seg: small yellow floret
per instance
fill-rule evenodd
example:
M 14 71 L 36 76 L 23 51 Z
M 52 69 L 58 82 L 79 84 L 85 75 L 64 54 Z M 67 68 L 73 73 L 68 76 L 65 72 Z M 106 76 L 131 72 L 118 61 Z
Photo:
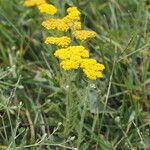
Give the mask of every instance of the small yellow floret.
M 61 31 L 66 32 L 69 30 L 69 27 L 67 23 L 66 23 L 61 19 L 51 19 L 44 21 L 42 24 L 46 29 L 51 30 L 57 30 Z
M 62 47 L 66 47 L 71 43 L 71 39 L 68 37 L 64 36 L 59 38 L 53 37 L 47 37 L 45 41 L 46 44 L 52 44 Z
M 46 3 L 39 5 L 38 8 L 41 13 L 45 13 L 50 15 L 54 15 L 57 11 L 57 8 L 54 6 L 50 4 Z
M 96 36 L 96 32 L 92 31 L 82 30 L 78 30 L 80 31 L 75 31 L 75 35 L 74 33 L 75 38 L 79 40 L 84 41 L 90 38 L 94 38 Z
M 70 28 L 74 31 L 81 30 L 81 22 L 77 21 L 76 22 L 70 23 Z
M 32 7 L 40 5 L 46 3 L 46 1 L 44 0 L 27 0 L 24 2 L 24 6 L 28 7 Z

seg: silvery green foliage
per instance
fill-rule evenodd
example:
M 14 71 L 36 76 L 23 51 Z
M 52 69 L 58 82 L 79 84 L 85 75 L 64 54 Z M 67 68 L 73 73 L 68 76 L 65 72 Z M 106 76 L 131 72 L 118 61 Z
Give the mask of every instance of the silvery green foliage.
M 96 88 L 97 87 L 93 84 L 91 84 L 89 89 L 88 96 L 88 100 L 89 108 L 91 113 L 95 114 L 99 112 L 99 107 L 98 94 Z
M 104 113 L 108 114 L 106 113 L 113 114 L 111 113 L 116 113 L 116 111 L 110 107 L 108 106 L 110 105 L 106 104 L 105 103 L 106 98 L 105 95 L 102 95 L 102 91 L 97 87 L 96 86 L 95 84 L 91 84 L 87 94 L 88 94 L 88 104 L 90 112 L 94 114 Z M 102 87 L 104 87 L 103 85 Z

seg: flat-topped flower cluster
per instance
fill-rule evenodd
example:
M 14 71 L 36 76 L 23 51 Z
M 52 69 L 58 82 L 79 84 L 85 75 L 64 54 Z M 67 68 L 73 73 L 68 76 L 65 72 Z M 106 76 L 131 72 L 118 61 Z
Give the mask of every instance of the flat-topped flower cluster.
M 81 14 L 77 7 L 69 7 L 67 10 L 67 14 L 65 17 L 61 18 L 51 18 L 42 22 L 42 26 L 46 28 L 48 30 L 53 30 L 61 32 L 65 34 L 66 36 L 69 31 L 69 36 L 54 37 L 54 36 L 47 37 L 45 41 L 46 44 L 50 44 L 58 46 L 58 49 L 54 52 L 55 57 L 59 58 L 60 60 L 60 66 L 65 70 L 67 70 L 82 69 L 83 71 L 89 79 L 94 80 L 95 80 L 102 77 L 102 72 L 105 68 L 103 64 L 98 63 L 95 59 L 90 58 L 90 56 L 89 52 L 82 44 L 83 42 L 96 36 L 96 32 L 89 30 L 83 30 L 82 27 L 81 22 L 81 18 L 80 16 Z M 57 8 L 51 4 L 49 4 L 44 0 L 26 0 L 24 4 L 25 6 L 30 7 L 37 6 L 37 7 L 41 13 L 44 13 L 52 16 L 56 14 L 57 12 Z M 73 46 L 71 44 L 74 39 L 79 40 L 81 44 Z

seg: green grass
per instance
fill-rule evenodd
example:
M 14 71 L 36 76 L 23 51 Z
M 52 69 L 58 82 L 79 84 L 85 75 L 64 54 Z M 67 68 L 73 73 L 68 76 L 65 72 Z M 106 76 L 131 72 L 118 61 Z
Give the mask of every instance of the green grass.
M 70 149 L 89 150 L 150 150 L 150 92 L 150 27 L 150 5 L 148 0 L 64 0 L 51 0 L 59 10 L 58 16 L 64 17 L 66 8 L 70 5 L 75 5 L 81 10 L 83 23 L 84 28 L 89 28 L 97 32 L 97 37 L 89 41 L 86 45 L 89 49 L 92 57 L 105 65 L 104 78 L 96 81 L 89 81 L 80 71 L 68 72 L 63 71 L 59 66 L 59 62 L 53 55 L 55 48 L 46 45 L 42 42 L 48 33 L 42 28 L 41 23 L 44 17 L 35 9 L 24 8 L 22 0 L 0 0 L 0 149 L 15 150 L 33 149 L 64 150 Z

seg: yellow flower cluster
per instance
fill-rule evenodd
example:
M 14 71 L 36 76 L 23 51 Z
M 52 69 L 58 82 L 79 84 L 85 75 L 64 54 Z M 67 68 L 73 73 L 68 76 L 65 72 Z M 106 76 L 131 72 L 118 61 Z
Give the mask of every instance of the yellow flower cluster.
M 69 70 L 81 68 L 83 69 L 83 71 L 89 79 L 94 80 L 95 80 L 102 77 L 102 72 L 104 69 L 105 68 L 103 64 L 99 64 L 96 60 L 92 59 L 89 58 L 89 54 L 88 50 L 87 50 L 82 46 L 70 46 L 70 47 L 62 49 L 58 49 L 54 54 L 57 58 L 61 59 L 62 61 L 60 64 L 64 70 Z
M 44 3 L 46 3 L 46 1 L 44 0 L 26 0 L 24 3 L 25 6 L 28 7 L 32 7 L 40 5 Z
M 67 9 L 68 15 L 62 19 L 69 25 L 69 26 L 72 30 L 73 28 L 73 31 L 75 31 L 74 35 L 76 39 L 83 41 L 84 41 L 90 38 L 94 38 L 96 36 L 96 32 L 92 31 L 85 30 L 81 30 L 81 26 L 80 17 L 81 13 L 79 11 L 76 7 L 71 7 Z
M 77 69 L 79 68 L 79 62 L 78 61 L 80 60 L 76 59 L 78 60 L 69 59 L 71 60 L 65 60 L 60 63 L 60 65 L 64 70 L 68 70 Z
M 50 15 L 54 15 L 57 11 L 57 8 L 54 6 L 50 4 L 49 4 L 44 0 L 26 0 L 24 3 L 25 6 L 28 7 L 34 7 L 34 6 L 38 7 L 38 8 L 40 12 L 41 13 L 45 13 Z
M 79 31 L 75 31 L 74 35 L 76 39 L 83 41 L 84 41 L 90 38 L 94 38 L 96 36 L 96 32 L 92 31 L 82 30 L 77 30 Z
M 53 37 L 47 37 L 45 41 L 46 44 L 52 44 L 57 45 L 61 47 L 66 47 L 71 43 L 71 39 L 69 37 L 65 36 L 59 38 Z
M 57 51 L 53 54 L 58 58 L 62 60 L 62 62 L 60 64 L 64 70 L 67 70 L 78 69 L 80 66 L 83 58 L 87 58 L 89 57 L 89 53 L 88 50 L 87 50 L 82 46 L 71 46 L 69 47 L 64 49 L 60 49 L 56 50 Z
M 97 80 L 95 79 L 103 77 L 102 74 L 102 72 L 105 68 L 103 64 L 101 64 L 97 63 L 97 61 L 93 59 L 83 59 L 81 65 L 81 69 L 82 67 L 83 71 L 89 79 L 93 80 Z
M 42 24 L 46 29 L 51 30 L 57 30 L 61 31 L 66 32 L 70 29 L 69 28 L 68 24 L 63 21 L 63 19 L 52 19 L 54 18 L 47 20 L 42 22 Z
M 76 21 L 79 21 L 80 19 L 80 14 L 79 10 L 75 7 L 71 7 L 67 9 L 68 15 L 62 19 L 66 22 L 69 23 Z
M 79 10 L 78 11 L 77 7 L 69 7 L 67 10 L 68 14 L 69 15 L 67 15 L 63 18 L 64 22 L 65 22 L 69 25 L 70 29 L 75 30 L 73 31 L 77 30 L 80 30 L 81 29 L 80 14 L 81 14 Z
M 82 46 L 69 46 L 71 47 L 56 50 L 56 52 L 54 54 L 56 57 L 62 60 L 78 58 L 80 59 L 83 58 L 88 58 L 89 57 L 89 53 L 88 50 L 87 50 Z
M 76 7 L 71 7 L 67 9 L 68 15 L 65 17 L 61 19 L 56 18 L 56 19 L 53 18 L 45 21 L 44 20 L 42 24 L 46 29 L 51 30 L 57 30 L 61 31 L 66 32 L 70 29 L 76 30 L 80 30 L 81 28 L 81 22 L 79 21 L 80 19 L 80 13 Z M 46 6 L 44 6 L 45 8 L 44 10 L 43 8 L 43 12 L 48 10 L 46 10 Z M 40 7 L 38 8 L 42 7 L 42 5 L 37 7 Z M 46 4 L 42 4 L 44 5 Z
M 85 47 L 80 45 L 78 46 L 69 46 L 71 43 L 71 38 L 67 36 L 64 36 L 60 37 L 47 37 L 45 41 L 46 44 L 52 44 L 56 45 L 61 48 L 56 50 L 54 54 L 55 56 L 61 60 L 60 65 L 64 70 L 80 69 L 84 70 L 83 71 L 89 79 L 94 80 L 95 80 L 102 77 L 102 72 L 105 68 L 104 65 L 99 63 L 95 60 L 90 58 L 89 52 Z M 81 14 L 77 7 L 70 7 L 66 10 L 68 14 L 63 18 L 52 18 L 42 22 L 42 26 L 49 30 L 56 30 L 64 32 L 66 32 L 70 31 L 71 34 L 77 39 L 83 41 L 87 40 L 96 36 L 96 32 L 92 31 L 84 30 L 82 30 L 81 23 L 80 19 L 81 20 L 80 16 Z M 29 7 L 33 6 L 37 6 L 40 12 L 42 13 L 46 13 L 50 15 L 54 15 L 57 11 L 57 8 L 45 2 L 45 0 L 26 0 L 25 5 Z
M 50 15 L 54 15 L 57 11 L 56 7 L 53 6 L 53 5 L 46 3 L 42 3 L 44 4 L 38 5 L 39 12 L 40 11 L 42 13 L 46 13 Z

